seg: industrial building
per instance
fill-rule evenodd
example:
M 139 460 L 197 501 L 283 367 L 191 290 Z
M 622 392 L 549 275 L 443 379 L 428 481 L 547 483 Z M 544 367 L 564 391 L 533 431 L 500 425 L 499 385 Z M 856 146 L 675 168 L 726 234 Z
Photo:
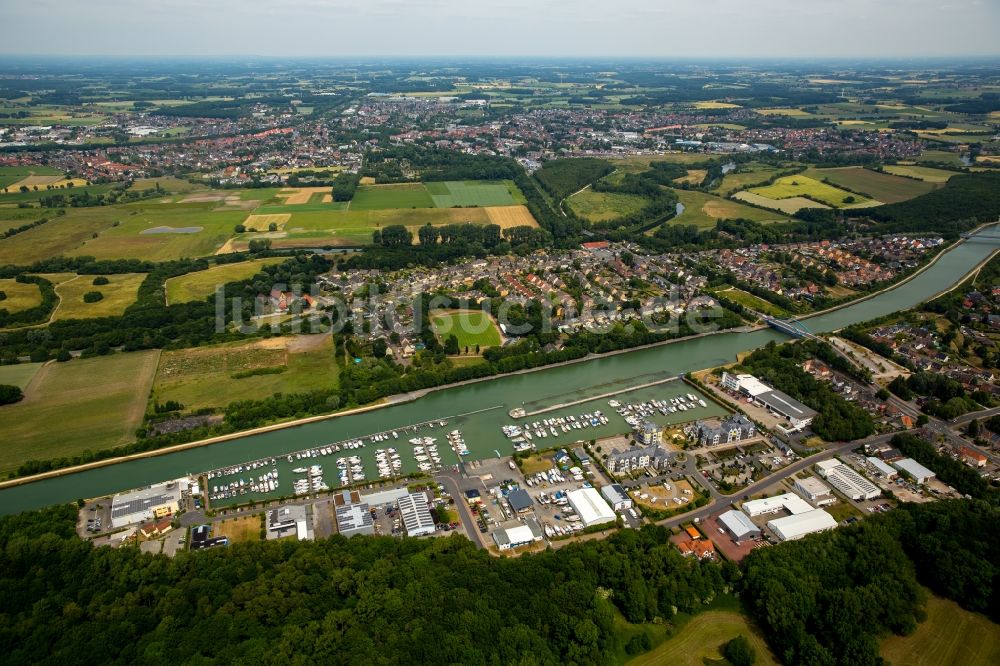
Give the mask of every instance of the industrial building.
M 718 522 L 735 541 L 739 543 L 756 537 L 760 535 L 761 531 L 744 513 L 734 510 L 729 510 L 719 516 Z
M 577 513 L 586 527 L 599 524 L 614 522 L 616 518 L 615 513 L 609 504 L 605 501 L 597 490 L 593 488 L 583 488 L 568 492 L 567 497 L 571 506 Z
M 880 459 L 875 457 L 866 457 L 866 462 L 874 468 L 876 472 L 885 478 L 890 480 L 896 477 L 898 474 L 897 470 L 890 466 Z
M 836 528 L 838 523 L 830 514 L 820 508 L 811 511 L 775 519 L 768 521 L 767 525 L 781 541 L 795 540 L 810 534 Z
M 881 496 L 881 490 L 870 481 L 854 470 L 836 459 L 832 459 L 819 462 L 815 466 L 819 474 L 839 492 L 850 499 L 856 501 L 872 499 Z
M 624 487 L 619 484 L 612 484 L 601 487 L 601 495 L 606 499 L 613 509 L 618 512 L 625 511 L 633 506 L 633 501 L 628 495 Z
M 911 458 L 903 458 L 903 459 L 892 462 L 892 466 L 911 477 L 919 484 L 923 484 L 935 477 L 935 473 Z
M 370 535 L 374 534 L 374 526 L 370 508 L 367 503 L 348 503 L 335 506 L 335 516 L 339 534 L 349 537 L 358 534 Z
M 314 536 L 308 520 L 306 507 L 299 505 L 289 505 L 269 511 L 267 515 L 267 539 L 278 539 L 293 535 L 299 540 L 312 540 Z
M 810 408 L 788 395 L 765 384 L 752 375 L 746 374 L 734 375 L 725 371 L 722 376 L 722 386 L 727 389 L 745 395 L 766 408 L 770 411 L 788 419 L 792 427 L 788 430 L 800 430 L 808 426 L 816 415 L 816 411 Z
M 784 494 L 772 497 L 747 501 L 742 504 L 743 511 L 750 517 L 775 513 L 783 509 L 794 515 L 814 511 L 813 507 L 800 497 L 792 493 L 784 493 Z
M 189 479 L 183 478 L 176 480 L 154 485 L 144 488 L 117 494 L 112 498 L 111 517 L 111 527 L 116 528 L 160 519 L 178 512 L 182 493 L 188 489 Z
M 533 502 L 527 490 L 519 488 L 508 493 L 507 500 L 512 510 L 517 514 L 525 513 L 531 511 L 533 506 Z
M 794 483 L 794 489 L 806 499 L 815 502 L 825 497 L 829 497 L 832 491 L 830 487 L 817 478 L 811 476 L 803 479 L 796 479 Z
M 399 498 L 397 502 L 405 529 L 408 536 L 420 536 L 433 534 L 435 530 L 435 524 L 430 512 L 426 493 L 412 493 Z
M 525 545 L 542 540 L 543 536 L 543 531 L 535 518 L 529 517 L 524 522 L 514 521 L 509 521 L 502 524 L 493 532 L 493 538 L 500 551 Z

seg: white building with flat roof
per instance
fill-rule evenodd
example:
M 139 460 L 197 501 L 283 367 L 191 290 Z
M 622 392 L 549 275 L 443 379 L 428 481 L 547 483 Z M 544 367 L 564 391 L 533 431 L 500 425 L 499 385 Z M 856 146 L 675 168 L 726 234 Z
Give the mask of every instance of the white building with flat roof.
M 767 527 L 772 530 L 779 539 L 783 541 L 795 540 L 810 534 L 836 528 L 838 523 L 830 514 L 820 508 L 811 511 L 775 519 L 767 522 Z
M 911 458 L 905 458 L 893 462 L 892 465 L 897 469 L 911 477 L 919 484 L 923 484 L 935 477 L 935 473 Z
M 500 551 L 525 545 L 542 540 L 543 532 L 536 519 L 529 517 L 523 523 L 518 521 L 508 521 L 496 529 L 492 536 Z
M 571 506 L 578 513 L 585 527 L 616 521 L 615 513 L 609 504 L 604 500 L 599 492 L 593 488 L 583 488 L 568 492 L 567 497 Z
M 397 502 L 401 515 L 402 520 L 408 536 L 421 536 L 433 534 L 435 530 L 435 524 L 430 512 L 426 493 L 413 493 L 399 498 Z
M 160 519 L 178 512 L 182 493 L 188 489 L 189 481 L 186 477 L 179 479 L 117 494 L 112 498 L 111 517 L 111 527 L 115 528 Z
M 867 457 L 866 459 L 867 463 L 875 469 L 877 473 L 888 479 L 893 479 L 898 475 L 898 471 L 877 457 Z
M 633 501 L 628 495 L 623 486 L 619 484 L 611 484 L 601 487 L 601 494 L 609 503 L 615 511 L 623 511 L 633 507 Z
M 803 479 L 796 479 L 794 483 L 794 489 L 806 499 L 814 502 L 831 494 L 831 488 L 817 478 L 811 476 Z
M 784 509 L 792 515 L 813 511 L 813 507 L 800 497 L 792 493 L 786 493 L 772 497 L 745 501 L 742 506 L 743 511 L 750 517 L 775 513 Z
M 833 488 L 851 500 L 858 501 L 878 498 L 881 494 L 881 490 L 875 485 L 856 471 L 838 460 L 834 459 L 820 462 L 815 465 L 818 472 Z

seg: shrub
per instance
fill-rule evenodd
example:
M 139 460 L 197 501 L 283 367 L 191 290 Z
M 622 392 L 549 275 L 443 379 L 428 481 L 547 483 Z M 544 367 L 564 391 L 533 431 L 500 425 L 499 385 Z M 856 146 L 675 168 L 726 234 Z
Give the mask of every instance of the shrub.
M 91 291 L 84 294 L 83 299 L 84 303 L 94 303 L 103 300 L 103 294 L 99 291 Z
M 24 398 L 22 391 L 18 386 L 10 385 L 0 384 L 0 405 L 16 403 Z
M 101 286 L 109 284 L 109 279 L 104 276 L 98 276 L 94 278 L 92 284 L 95 286 Z

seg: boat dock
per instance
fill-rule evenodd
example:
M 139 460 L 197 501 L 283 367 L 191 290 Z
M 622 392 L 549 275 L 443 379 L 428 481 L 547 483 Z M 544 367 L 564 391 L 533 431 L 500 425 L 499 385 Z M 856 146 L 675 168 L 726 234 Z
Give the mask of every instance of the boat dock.
M 646 383 L 634 386 L 627 387 L 613 391 L 551 406 L 525 413 L 525 417 L 532 417 L 541 414 L 557 410 L 571 407 L 596 400 L 604 399 L 625 393 L 667 383 L 681 379 L 681 376 L 674 376 Z

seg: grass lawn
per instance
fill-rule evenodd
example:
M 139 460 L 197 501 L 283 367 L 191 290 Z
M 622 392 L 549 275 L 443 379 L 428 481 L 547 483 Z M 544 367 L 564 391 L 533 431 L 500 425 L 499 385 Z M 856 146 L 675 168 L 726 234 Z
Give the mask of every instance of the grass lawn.
M 681 666 L 702 666 L 707 663 L 722 663 L 721 648 L 730 640 L 740 635 L 745 636 L 756 652 L 756 664 L 760 666 L 776 665 L 777 663 L 763 639 L 756 630 L 741 613 L 721 610 L 710 610 L 699 613 L 685 623 L 677 634 L 664 641 L 652 650 L 629 661 L 629 666 L 649 666 L 665 664 Z
M 694 225 L 700 228 L 713 228 L 718 219 L 731 219 L 744 218 L 763 223 L 783 221 L 788 219 L 779 213 L 774 213 L 743 205 L 738 202 L 730 200 L 693 190 L 676 190 L 680 201 L 684 206 L 684 211 L 671 220 L 670 224 Z
M 201 300 L 212 295 L 215 291 L 216 287 L 224 284 L 249 278 L 257 274 L 263 266 L 276 264 L 287 260 L 280 257 L 268 258 L 230 264 L 216 265 L 207 269 L 171 278 L 166 281 L 166 293 L 168 303 L 178 303 Z
M 866 194 L 871 198 L 886 203 L 894 203 L 907 200 L 927 193 L 937 187 L 931 183 L 874 171 L 860 167 L 842 167 L 825 169 L 809 169 L 804 174 L 819 180 L 828 179 L 835 185 Z
M 591 189 L 587 189 L 568 198 L 565 202 L 573 212 L 589 221 L 596 222 L 619 218 L 639 211 L 650 203 L 648 199 L 638 195 L 608 192 L 598 192 Z
M 121 315 L 127 307 L 135 302 L 138 289 L 147 274 L 141 273 L 106 275 L 109 283 L 105 285 L 93 285 L 95 275 L 79 275 L 66 280 L 54 287 L 60 301 L 52 315 L 51 321 L 70 319 L 90 318 Z M 103 299 L 93 303 L 87 303 L 83 301 L 84 294 L 95 290 L 103 294 Z
M 791 215 L 803 208 L 829 208 L 829 206 L 811 200 L 800 196 L 790 197 L 783 199 L 777 200 L 762 196 L 754 192 L 745 190 L 738 192 L 733 195 L 734 198 L 761 206 L 767 207 Z
M 212 524 L 213 537 L 227 536 L 231 543 L 260 541 L 261 519 L 259 515 L 252 515 L 227 519 Z
M 961 664 L 965 666 L 983 666 L 1000 663 L 1000 626 L 981 615 L 964 610 L 957 603 L 929 594 L 926 608 L 927 618 L 911 636 L 891 636 L 882 642 L 880 651 L 883 658 L 894 664 L 910 666 L 936 666 L 940 664 Z
M 779 200 L 796 197 L 809 198 L 837 208 L 851 208 L 866 205 L 874 205 L 878 203 L 867 198 L 826 184 L 813 178 L 801 174 L 792 176 L 787 176 L 777 179 L 772 185 L 751 189 L 750 192 L 773 200 Z M 854 201 L 844 201 L 850 197 Z
M 21 363 L 12 365 L 0 365 L 0 384 L 17 386 L 24 390 L 42 366 L 42 363 Z
M 133 440 L 136 429 L 141 423 L 160 351 L 145 351 L 82 359 L 77 359 L 64 363 L 49 363 L 40 369 L 31 390 L 22 402 L 0 407 L 0 432 L 4 433 L 3 455 L 0 459 L 0 472 L 10 471 L 28 460 L 77 455 L 85 451 L 117 447 Z
M 20 283 L 13 279 L 0 279 L 0 291 L 7 297 L 0 301 L 0 310 L 6 310 L 10 313 L 14 313 L 40 305 L 42 300 L 39 285 L 31 283 Z
M 891 174 L 913 178 L 932 183 L 944 183 L 957 174 L 957 172 L 915 165 L 887 165 L 883 168 Z
M 739 304 L 765 314 L 780 317 L 784 317 L 789 314 L 787 311 L 746 291 L 734 287 L 717 289 L 715 293 Z
M 0 208 L 0 235 L 10 229 L 29 224 L 44 217 L 50 218 L 52 217 L 47 211 L 34 208 L 30 209 L 4 208 Z
M 367 210 L 406 208 L 431 208 L 435 207 L 434 201 L 423 183 L 405 183 L 401 184 L 364 186 L 359 187 L 350 203 L 350 210 L 362 211 Z
M 299 393 L 337 386 L 337 368 L 332 351 L 332 338 L 320 336 L 274 338 L 246 343 L 241 342 L 164 352 L 157 369 L 151 400 L 162 403 L 168 400 L 178 401 L 188 410 L 210 407 L 221 408 L 233 401 L 268 397 L 278 392 Z M 284 369 L 276 374 L 261 374 L 237 378 L 238 373 L 266 369 Z
M 537 453 L 521 460 L 521 469 L 524 475 L 528 476 L 539 472 L 551 469 L 555 466 L 551 458 Z
M 501 345 L 500 331 L 489 315 L 482 311 L 474 310 L 462 310 L 460 311 L 441 311 L 431 314 L 430 319 L 435 333 L 442 343 L 451 335 L 456 335 L 460 349 L 469 347 L 471 353 L 477 344 L 482 348 Z

